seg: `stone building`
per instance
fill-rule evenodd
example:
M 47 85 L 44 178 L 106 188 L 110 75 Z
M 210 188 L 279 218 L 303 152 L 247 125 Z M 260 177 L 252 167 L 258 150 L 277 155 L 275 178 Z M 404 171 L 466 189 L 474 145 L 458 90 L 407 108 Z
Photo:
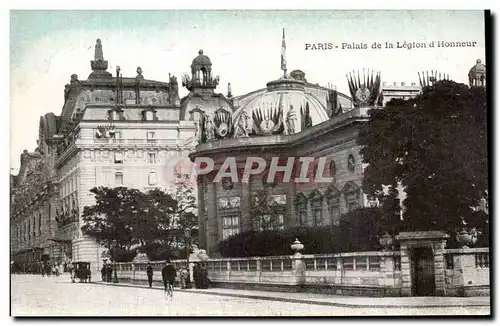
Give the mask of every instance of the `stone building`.
M 12 260 L 20 264 L 43 259 L 57 261 L 90 261 L 94 270 L 99 270 L 102 263 L 101 256 L 104 248 L 100 248 L 94 240 L 81 234 L 81 216 L 84 207 L 95 204 L 94 195 L 88 190 L 97 186 L 123 186 L 145 190 L 157 187 L 166 187 L 168 163 L 186 157 L 194 148 L 196 127 L 193 121 L 186 121 L 181 113 L 182 107 L 178 92 L 178 83 L 175 76 L 171 76 L 169 82 L 162 82 L 145 79 L 141 67 L 137 68 L 137 77 L 123 77 L 118 66 L 115 77 L 107 71 L 108 63 L 104 58 L 101 41 L 97 40 L 94 59 L 91 63 L 92 72 L 85 81 L 73 74 L 64 91 L 64 104 L 60 115 L 48 113 L 40 118 L 38 146 L 34 152 L 25 151 L 21 156 L 21 166 L 18 176 L 11 176 L 11 246 Z
M 380 73 L 372 72 L 362 76 L 348 76 L 349 95 L 308 82 L 303 71 L 296 70 L 287 75 L 285 65 L 282 78 L 268 82 L 266 87 L 241 96 L 230 97 L 231 105 L 217 106 L 215 111 L 199 112 L 199 144 L 190 156 L 192 161 L 208 158 L 215 162 L 212 172 L 198 175 L 199 224 L 200 244 L 211 256 L 218 255 L 218 242 L 232 235 L 254 229 L 260 229 L 268 216 L 251 216 L 250 209 L 255 203 L 257 193 L 265 188 L 270 195 L 272 203 L 281 207 L 278 224 L 274 224 L 274 228 L 284 228 L 303 225 L 317 226 L 338 223 L 341 215 L 359 207 L 378 205 L 376 201 L 370 200 L 361 190 L 364 166 L 356 140 L 360 125 L 367 121 L 369 110 L 383 107 L 390 100 L 396 98 L 407 100 L 419 94 L 423 88 L 448 76 L 436 72 L 419 74 L 420 83 L 405 83 L 381 84 Z M 261 158 L 265 163 L 266 169 L 245 181 L 241 181 L 249 158 Z M 284 173 L 278 173 L 273 180 L 267 179 L 273 160 L 281 167 L 287 166 L 292 176 L 287 179 Z M 299 176 L 304 164 L 298 160 L 302 157 L 313 158 L 306 169 L 309 181 L 293 182 L 294 178 Z M 236 168 L 236 178 L 224 174 L 224 178 L 216 178 L 220 170 L 229 171 Z M 319 176 L 330 179 L 326 181 L 317 181 Z M 474 83 L 482 77 L 473 77 Z M 473 71 L 484 72 L 480 67 Z M 235 159 L 228 164 L 228 158 Z

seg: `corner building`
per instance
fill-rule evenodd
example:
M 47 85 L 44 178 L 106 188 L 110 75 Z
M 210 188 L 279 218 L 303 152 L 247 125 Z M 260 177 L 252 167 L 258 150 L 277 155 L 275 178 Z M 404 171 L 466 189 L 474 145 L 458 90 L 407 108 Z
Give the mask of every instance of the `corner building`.
M 43 260 L 58 262 L 79 261 L 90 261 L 93 271 L 98 271 L 102 265 L 101 255 L 105 249 L 100 247 L 95 240 L 84 236 L 81 231 L 83 207 L 94 205 L 95 199 L 90 189 L 100 186 L 115 187 L 122 186 L 144 190 L 159 188 L 172 190 L 169 167 L 188 155 L 194 148 L 196 128 L 194 121 L 185 120 L 181 112 L 183 108 L 178 92 L 178 83 L 175 76 L 171 76 L 168 82 L 155 81 L 144 78 L 142 69 L 138 67 L 136 77 L 123 77 L 118 66 L 115 76 L 107 71 L 108 63 L 104 58 L 102 44 L 97 39 L 94 58 L 91 62 L 92 72 L 85 81 L 73 74 L 64 91 L 64 104 L 60 114 L 48 113 L 40 117 L 38 147 L 32 153 L 25 150 L 21 157 L 21 166 L 18 176 L 11 176 L 11 259 L 21 266 Z

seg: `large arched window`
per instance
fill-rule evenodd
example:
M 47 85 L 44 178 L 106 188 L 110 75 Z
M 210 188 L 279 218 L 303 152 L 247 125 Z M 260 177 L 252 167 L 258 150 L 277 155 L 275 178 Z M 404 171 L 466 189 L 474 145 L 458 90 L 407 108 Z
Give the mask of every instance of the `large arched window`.
M 360 187 L 355 183 L 351 181 L 348 181 L 344 186 L 342 189 L 342 193 L 344 194 L 345 201 L 346 203 L 347 211 L 352 211 L 360 207 Z
M 311 205 L 312 219 L 310 225 L 314 226 L 318 226 L 322 225 L 323 217 L 323 196 L 320 191 L 319 192 L 316 188 L 309 196 L 309 201 L 310 199 Z
M 325 196 L 327 203 L 328 210 L 330 221 L 333 225 L 339 225 L 341 212 L 340 214 L 340 197 L 341 193 L 340 192 L 336 187 L 332 185 L 332 186 L 328 187 L 327 192 L 326 190 Z
M 302 227 L 308 224 L 307 207 L 308 200 L 306 196 L 304 194 L 300 193 L 296 195 L 295 201 L 296 209 L 296 213 L 299 219 L 299 223 Z

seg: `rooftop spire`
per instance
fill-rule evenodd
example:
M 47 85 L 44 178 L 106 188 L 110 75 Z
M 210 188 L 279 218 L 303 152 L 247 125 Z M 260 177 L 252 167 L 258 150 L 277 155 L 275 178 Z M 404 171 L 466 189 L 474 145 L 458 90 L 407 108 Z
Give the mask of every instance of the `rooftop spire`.
M 102 40 L 98 39 L 96 41 L 94 57 L 94 60 L 104 60 L 102 46 L 101 41 Z
M 100 39 L 97 39 L 96 42 L 94 54 L 94 60 L 91 60 L 91 67 L 93 71 L 90 75 L 88 79 L 103 78 L 110 78 L 113 76 L 108 72 L 106 71 L 108 67 L 108 61 L 104 59 L 103 53 L 102 44 Z
M 287 64 L 285 55 L 286 51 L 285 34 L 285 29 L 283 28 L 282 44 L 281 51 L 281 69 L 282 69 L 284 73 L 284 77 L 288 76 L 287 75 L 287 69 L 286 64 Z

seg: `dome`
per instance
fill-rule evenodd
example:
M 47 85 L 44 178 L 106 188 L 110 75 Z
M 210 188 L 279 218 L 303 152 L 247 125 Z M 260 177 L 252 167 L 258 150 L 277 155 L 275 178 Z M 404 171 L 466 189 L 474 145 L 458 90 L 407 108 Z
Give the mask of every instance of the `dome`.
M 482 63 L 480 59 L 479 58 L 476 62 L 476 64 L 470 70 L 468 75 L 469 79 L 469 84 L 472 86 L 483 86 L 485 85 L 486 75 L 486 66 Z
M 282 78 L 277 80 L 269 82 L 265 91 L 252 94 L 239 103 L 240 109 L 245 111 L 249 117 L 259 116 L 270 118 L 282 109 L 284 119 L 289 116 L 295 116 L 295 132 L 300 132 L 302 129 L 302 114 L 308 110 L 313 126 L 328 120 L 326 105 L 322 100 L 306 90 L 303 81 L 290 78 Z
M 469 76 L 482 75 L 484 75 L 486 72 L 486 66 L 483 64 L 482 63 L 480 59 L 479 58 L 476 62 L 476 65 L 475 65 L 471 68 L 469 72 Z
M 294 79 L 303 81 L 307 83 L 307 81 L 305 77 L 305 73 L 301 70 L 294 70 L 290 73 L 290 77 Z
M 209 57 L 203 54 L 203 50 L 201 50 L 200 49 L 199 54 L 195 59 L 193 59 L 191 67 L 200 66 L 210 66 L 212 65 L 210 60 Z

